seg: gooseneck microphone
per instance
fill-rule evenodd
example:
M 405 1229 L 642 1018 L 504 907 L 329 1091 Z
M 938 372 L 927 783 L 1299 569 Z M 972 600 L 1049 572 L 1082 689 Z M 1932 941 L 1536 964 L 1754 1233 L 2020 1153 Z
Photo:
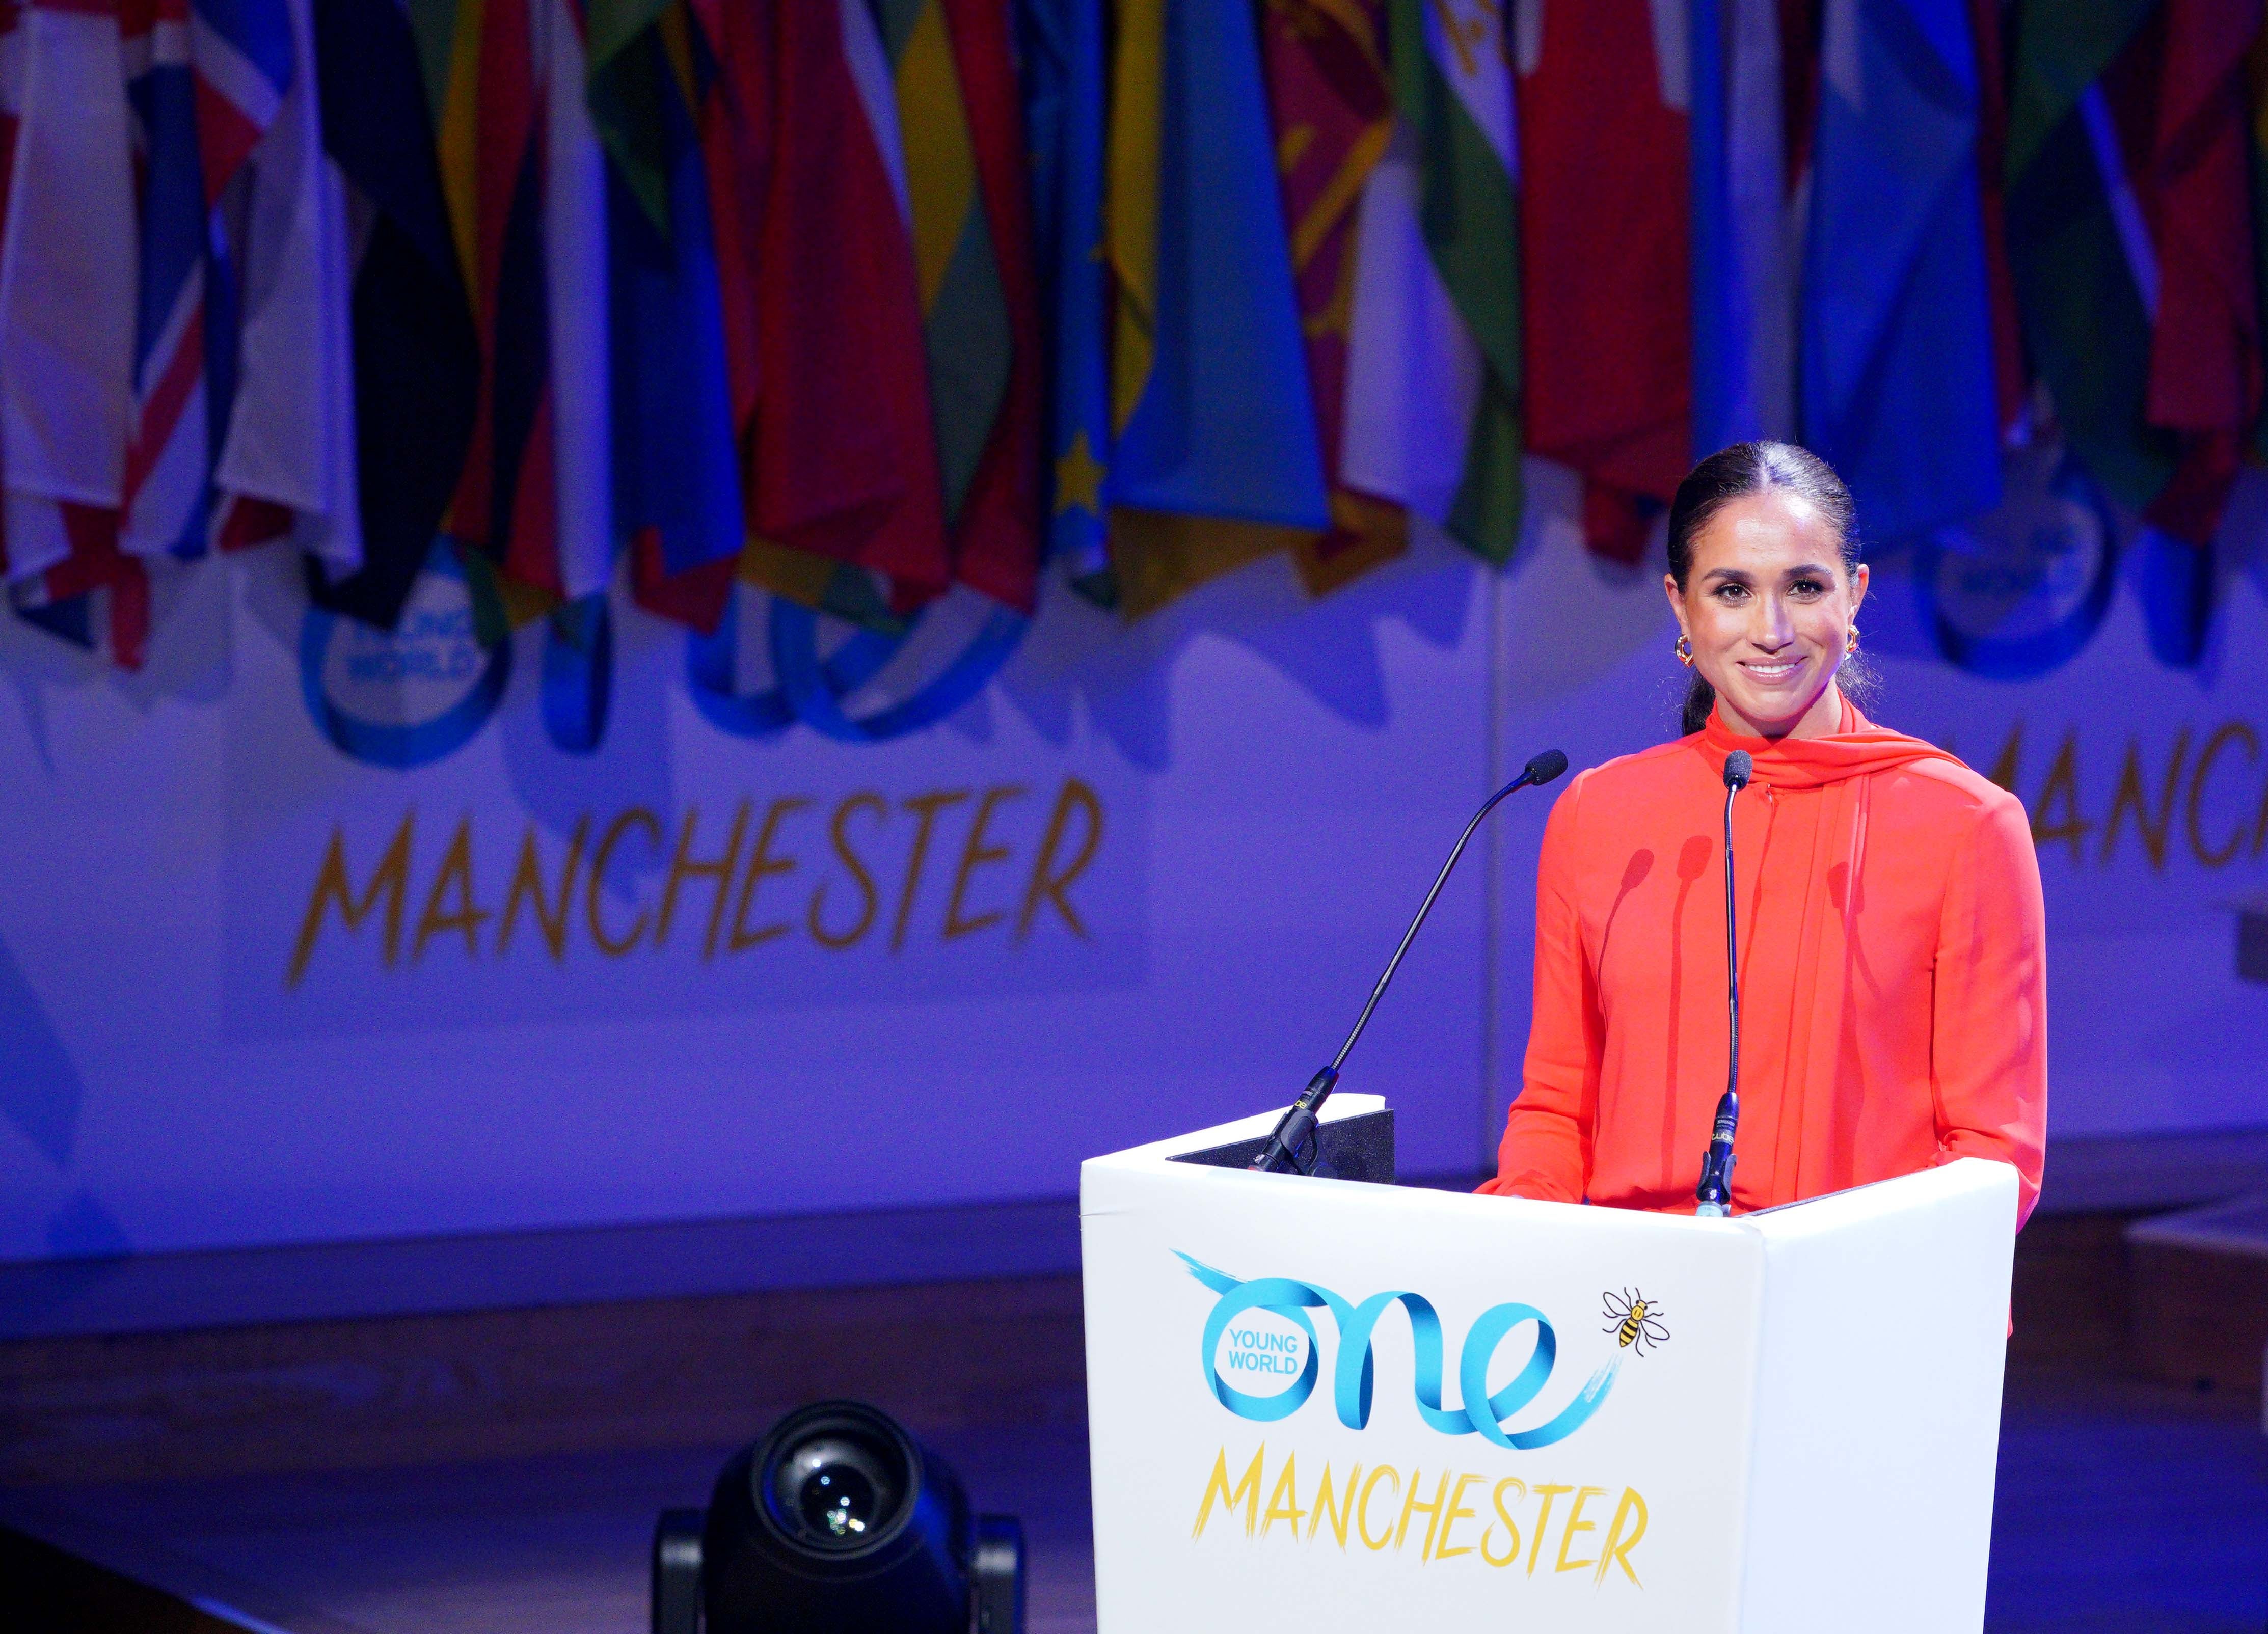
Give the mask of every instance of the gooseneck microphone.
M 1736 1160 L 1733 1149 L 1739 1116 L 1740 1012 L 1732 813 L 1738 792 L 1749 784 L 1754 772 L 1751 754 L 1736 750 L 1728 754 L 1722 776 L 1727 796 L 1724 813 L 1724 848 L 1729 1037 L 1727 1085 L 1716 1109 L 1711 1140 L 1705 1152 L 1697 1193 L 1696 1218 L 1721 1218 L 1727 1214 L 1732 1172 Z
M 1311 1079 L 1296 1101 L 1285 1112 L 1250 1167 L 1256 1171 L 1311 1173 L 1315 1154 L 1300 1155 L 1314 1138 L 1320 1108 L 1336 1086 L 1340 1071 L 1470 838 L 1482 822 L 1506 797 L 1522 787 L 1545 785 L 1564 774 L 1569 762 L 1564 752 L 1552 748 L 1532 756 L 1517 777 L 1491 796 L 1465 827 L 1336 1057 Z

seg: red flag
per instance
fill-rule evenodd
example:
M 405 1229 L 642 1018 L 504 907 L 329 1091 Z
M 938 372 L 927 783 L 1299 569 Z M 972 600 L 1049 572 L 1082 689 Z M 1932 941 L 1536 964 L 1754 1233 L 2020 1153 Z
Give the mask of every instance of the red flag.
M 906 591 L 926 598 L 944 592 L 952 578 L 938 458 L 930 415 L 918 286 L 907 219 L 846 60 L 843 18 L 835 5 L 796 4 L 774 10 L 770 186 L 760 234 L 757 379 L 751 470 L 757 534 L 781 545 L 821 554 L 886 574 Z
M 2139 210 L 2146 239 L 2127 242 L 2128 255 L 2152 325 L 2151 357 L 2141 416 L 2151 427 L 2179 433 L 2180 463 L 2144 514 L 2166 533 L 2201 546 L 2211 541 L 2240 466 L 2240 439 L 2262 399 L 2259 313 L 2253 288 L 2242 58 L 2261 26 L 2261 0 L 2167 0 L 2138 30 L 2102 78 L 2126 179 Z
M 646 526 L 631 538 L 631 586 L 634 599 L 645 611 L 707 634 L 716 630 L 733 586 L 738 562 L 733 556 L 718 557 L 673 576 L 666 571 L 658 528 Z
M 2147 416 L 2151 423 L 2185 433 L 2190 444 L 2182 468 L 2152 510 L 2153 520 L 2200 544 L 2211 539 L 2237 472 L 2241 439 L 2260 407 L 2263 383 L 2260 317 L 2253 276 L 2243 58 L 2262 28 L 2261 0 L 2167 0 L 2158 26 L 2163 30 L 2145 206 L 2152 218 L 2160 280 L 2147 392 Z
M 1656 50 L 1655 26 L 1682 27 L 1682 8 L 1656 8 L 1647 0 L 1589 0 L 1588 4 L 1544 6 L 1532 61 L 1524 40 L 1518 92 L 1528 448 L 1572 467 L 1586 477 L 1585 535 L 1593 552 L 1631 563 L 1642 555 L 1653 514 L 1671 497 L 1691 460 L 1688 140 L 1682 76 L 1684 50 Z
M 697 122 L 708 186 L 734 431 L 744 449 L 755 409 L 757 386 L 758 258 L 761 247 L 762 202 L 770 157 L 770 91 L 766 79 L 769 7 L 756 0 L 726 5 L 720 0 L 692 0 L 691 11 L 714 59 L 715 74 L 703 96 Z M 752 487 L 744 481 L 743 487 L 753 513 Z
M 1041 487 L 1043 401 L 1041 329 L 1027 190 L 1029 168 L 1022 133 L 1019 89 L 1008 33 L 1008 8 L 993 0 L 945 0 L 944 6 L 1001 288 L 1010 319 L 1012 354 L 1005 398 L 952 531 L 955 576 L 962 582 L 1020 611 L 1033 611 L 1042 549 Z
M 2020 313 L 2007 250 L 2005 175 L 2008 114 L 1999 0 L 1971 0 L 1972 27 L 1976 39 L 1979 79 L 1979 121 L 1977 154 L 1999 423 L 2004 437 L 2015 428 L 2025 409 L 2028 388 L 2023 357 Z
M 1399 507 L 1353 491 L 1339 482 L 1359 203 L 1365 183 L 1393 134 L 1395 114 L 1385 56 L 1386 25 L 1380 0 L 1285 0 L 1268 8 L 1263 40 L 1270 99 L 1312 394 L 1329 496 L 1332 527 L 1323 537 L 1292 548 L 1302 582 L 1310 593 L 1323 593 L 1407 548 L 1406 522 Z

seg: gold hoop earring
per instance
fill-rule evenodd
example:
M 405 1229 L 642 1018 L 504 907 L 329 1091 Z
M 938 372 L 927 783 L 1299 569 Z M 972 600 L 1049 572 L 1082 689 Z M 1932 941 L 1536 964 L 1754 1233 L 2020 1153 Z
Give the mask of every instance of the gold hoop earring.
M 1694 666 L 1695 660 L 1689 636 L 1682 632 L 1674 644 L 1673 651 L 1682 665 L 1690 669 Z
M 1860 638 L 1859 628 L 1854 624 L 1848 628 L 1846 644 L 1846 657 L 1855 655 L 1859 650 Z

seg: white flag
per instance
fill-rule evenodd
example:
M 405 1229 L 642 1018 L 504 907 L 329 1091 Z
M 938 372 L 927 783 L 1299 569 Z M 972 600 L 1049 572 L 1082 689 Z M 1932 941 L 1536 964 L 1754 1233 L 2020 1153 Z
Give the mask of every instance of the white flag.
M 137 244 L 130 132 L 119 27 L 114 13 L 49 10 L 34 4 L 21 11 L 15 44 L 21 73 L 14 166 L 0 261 L 0 475 L 5 482 L 10 574 L 16 578 L 45 570 L 69 553 L 55 501 L 120 506 L 126 448 L 133 423 Z
M 1409 121 L 1403 119 L 1366 184 L 1358 224 L 1340 481 L 1350 487 L 1403 504 L 1437 522 L 1447 522 L 1460 490 L 1484 372 L 1481 353 L 1443 280 L 1422 233 L 1423 158 Z M 1510 176 L 1516 177 L 1512 80 L 1499 8 L 1475 0 L 1425 7 L 1427 46 L 1447 83 Z
M 354 572 L 362 563 L 352 375 L 351 284 L 344 180 L 322 148 L 310 0 L 290 0 L 294 55 L 293 77 L 275 119 L 252 154 L 239 383 L 216 483 L 228 495 L 268 500 L 296 512 L 295 542 L 326 563 L 334 579 Z

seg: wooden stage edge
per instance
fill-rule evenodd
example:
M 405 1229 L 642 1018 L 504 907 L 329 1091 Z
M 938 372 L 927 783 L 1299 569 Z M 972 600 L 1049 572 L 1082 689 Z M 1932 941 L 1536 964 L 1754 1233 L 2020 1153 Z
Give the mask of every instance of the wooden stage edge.
M 352 1280 L 352 1248 L 269 1251 L 261 1276 L 199 1264 L 200 1288 L 240 1319 L 194 1322 L 194 1300 L 136 1299 L 133 1310 L 173 1310 L 174 1323 L 90 1332 L 94 1316 L 117 1316 L 141 1270 L 122 1270 L 85 1305 L 17 1303 L 0 1266 L 0 1485 L 173 1479 L 728 1444 L 753 1437 L 785 1410 L 840 1395 L 872 1401 L 927 1433 L 1084 1424 L 1085 1376 L 1074 1204 L 1037 1202 L 957 1224 L 947 1211 L 909 1211 L 881 1226 L 815 1220 L 646 1227 L 628 1262 L 672 1265 L 664 1290 L 640 1293 L 631 1275 L 534 1245 L 483 1248 L 488 1283 L 458 1275 L 457 1298 L 415 1309 L 416 1245 L 377 1245 L 377 1264 L 395 1273 Z M 2268 1186 L 2268 1174 L 2237 1159 L 2268 1137 L 2219 1138 L 2218 1164 L 2158 1162 L 2154 1190 L 2148 1165 L 2102 1161 L 2088 1208 L 2043 1207 L 2018 1241 L 2011 1368 L 2105 1372 L 2232 1391 L 2258 1387 L 2259 1339 L 2231 1343 L 2225 1266 L 2128 1236 L 2135 1222 L 2182 1205 Z M 897 1262 L 872 1255 L 833 1279 L 814 1242 L 842 1240 L 913 1243 Z M 284 1320 L 244 1320 L 281 1289 L 296 1301 Z M 704 1261 L 690 1233 L 740 1232 Z

